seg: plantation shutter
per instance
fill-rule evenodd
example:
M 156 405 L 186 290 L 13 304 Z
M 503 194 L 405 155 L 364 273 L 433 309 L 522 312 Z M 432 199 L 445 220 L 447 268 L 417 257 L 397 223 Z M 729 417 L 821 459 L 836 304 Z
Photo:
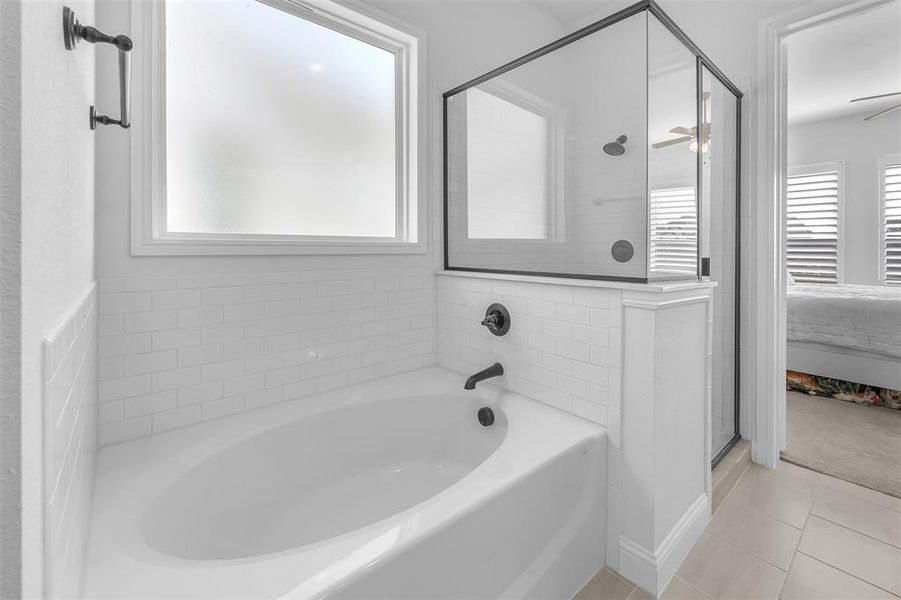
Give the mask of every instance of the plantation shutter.
M 697 274 L 698 231 L 697 214 L 697 207 L 694 187 L 659 189 L 650 191 L 650 246 L 649 250 L 650 270 L 658 272 L 662 271 Z
M 882 187 L 884 223 L 884 265 L 885 283 L 892 285 L 901 285 L 901 164 L 890 164 L 883 167 Z
M 838 283 L 838 214 L 839 172 L 831 171 L 790 176 L 787 181 L 787 194 L 786 253 L 787 269 L 797 282 Z

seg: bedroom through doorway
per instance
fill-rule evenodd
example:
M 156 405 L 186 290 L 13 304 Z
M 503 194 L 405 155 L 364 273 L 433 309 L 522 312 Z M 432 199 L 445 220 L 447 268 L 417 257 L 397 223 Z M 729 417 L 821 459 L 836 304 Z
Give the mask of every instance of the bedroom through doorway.
M 787 282 L 786 367 L 786 434 L 782 459 L 892 496 L 901 497 L 901 1 L 895 0 L 786 36 L 788 87 L 788 169 L 785 181 L 785 267 Z

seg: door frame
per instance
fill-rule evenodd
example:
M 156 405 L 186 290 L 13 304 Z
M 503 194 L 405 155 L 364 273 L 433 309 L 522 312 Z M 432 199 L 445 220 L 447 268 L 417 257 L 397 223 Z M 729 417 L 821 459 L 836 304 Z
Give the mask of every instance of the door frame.
M 752 445 L 752 460 L 771 469 L 775 467 L 786 441 L 785 404 L 786 338 L 786 280 L 784 264 L 785 248 L 785 180 L 787 173 L 787 63 L 786 38 L 791 34 L 895 2 L 900 0 L 829 0 L 808 4 L 761 21 L 758 28 L 758 60 L 756 177 L 757 201 L 751 208 L 751 251 L 756 267 L 751 275 L 754 307 L 750 316 L 755 324 L 754 372 L 756 384 L 756 401 L 753 416 L 754 435 Z

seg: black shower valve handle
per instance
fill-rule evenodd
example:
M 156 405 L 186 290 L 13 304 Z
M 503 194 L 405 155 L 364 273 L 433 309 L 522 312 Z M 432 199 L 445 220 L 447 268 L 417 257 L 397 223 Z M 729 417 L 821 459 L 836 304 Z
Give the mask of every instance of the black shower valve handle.
M 503 336 L 510 330 L 510 316 L 509 311 L 501 304 L 495 303 L 490 305 L 486 311 L 483 319 L 481 320 L 480 325 L 485 327 L 493 334 L 497 336 Z
M 498 328 L 498 312 L 492 312 L 485 317 L 481 322 L 481 325 L 486 327 L 492 331 L 496 331 Z

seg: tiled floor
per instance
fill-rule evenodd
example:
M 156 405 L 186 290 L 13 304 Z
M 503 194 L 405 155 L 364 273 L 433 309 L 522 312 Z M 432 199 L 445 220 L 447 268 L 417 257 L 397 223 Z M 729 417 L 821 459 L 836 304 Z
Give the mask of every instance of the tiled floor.
M 665 600 L 850 600 L 895 599 L 901 597 L 901 500 L 784 462 L 774 471 L 752 464 L 715 514 L 707 530 L 662 596 Z M 576 596 L 577 600 L 645 600 L 653 596 L 605 569 Z

